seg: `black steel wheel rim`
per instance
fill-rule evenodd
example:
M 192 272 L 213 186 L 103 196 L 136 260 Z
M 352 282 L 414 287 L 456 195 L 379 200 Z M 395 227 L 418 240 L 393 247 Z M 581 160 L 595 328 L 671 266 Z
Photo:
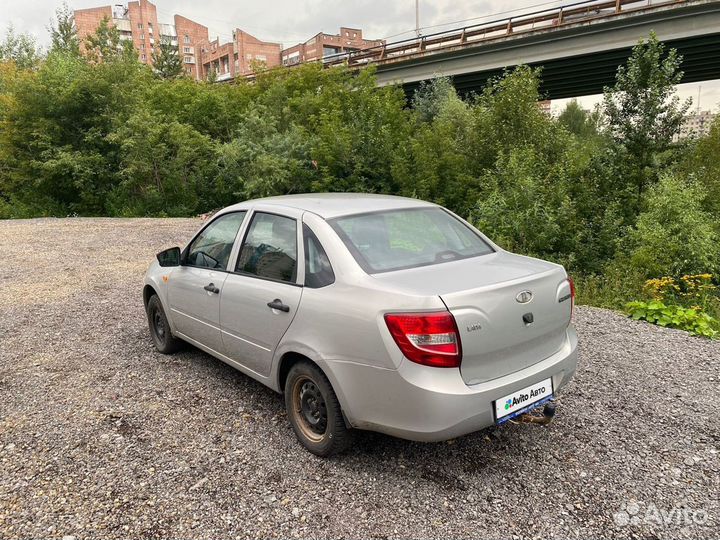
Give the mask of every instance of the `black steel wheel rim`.
M 312 432 L 316 434 L 321 435 L 325 433 L 327 428 L 327 407 L 323 396 L 317 385 L 312 381 L 308 379 L 300 385 L 299 392 L 299 396 L 301 419 Z
M 158 309 L 153 310 L 153 326 L 157 337 L 160 341 L 164 341 L 166 332 L 165 324 L 162 315 Z

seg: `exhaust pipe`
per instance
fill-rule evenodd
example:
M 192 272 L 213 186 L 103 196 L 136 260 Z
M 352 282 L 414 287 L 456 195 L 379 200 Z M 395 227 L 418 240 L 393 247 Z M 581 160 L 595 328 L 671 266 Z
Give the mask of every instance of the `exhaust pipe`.
M 526 413 L 518 417 L 516 421 L 519 423 L 530 423 L 542 425 L 547 425 L 553 420 L 556 410 L 556 403 L 552 402 L 545 403 L 543 410 L 543 416 L 535 416 L 530 413 Z

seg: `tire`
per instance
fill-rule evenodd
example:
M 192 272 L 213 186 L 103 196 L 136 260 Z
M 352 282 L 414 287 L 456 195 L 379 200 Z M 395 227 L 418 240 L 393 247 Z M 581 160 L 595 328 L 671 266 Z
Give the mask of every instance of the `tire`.
M 286 379 L 284 395 L 288 418 L 297 438 L 306 449 L 317 456 L 326 457 L 337 454 L 347 449 L 351 442 L 352 434 L 345 424 L 340 405 L 329 381 L 322 371 L 315 365 L 308 362 L 299 362 L 292 366 Z
M 151 336 L 156 349 L 163 354 L 171 354 L 177 351 L 181 348 L 182 342 L 178 339 L 172 336 L 168 321 L 161 303 L 157 295 L 153 295 L 148 302 L 146 311 L 147 311 L 148 322 Z

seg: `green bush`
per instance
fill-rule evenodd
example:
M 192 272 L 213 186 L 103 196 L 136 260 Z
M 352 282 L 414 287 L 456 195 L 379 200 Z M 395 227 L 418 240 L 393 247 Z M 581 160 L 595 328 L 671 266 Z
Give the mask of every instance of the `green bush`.
M 647 277 L 690 274 L 700 274 L 704 272 L 717 273 L 720 268 L 720 236 L 717 230 L 717 218 L 702 209 L 703 194 L 699 188 L 693 184 L 681 180 L 671 175 L 666 175 L 660 182 L 649 190 L 646 203 L 646 208 L 638 217 L 636 227 L 631 230 L 623 242 L 623 253 L 618 261 L 619 265 L 628 265 L 641 272 Z
M 567 176 L 561 164 L 550 164 L 532 147 L 513 149 L 508 155 L 500 154 L 495 167 L 486 171 L 481 181 L 482 193 L 471 215 L 473 223 L 506 249 L 538 257 L 551 259 L 571 265 L 575 234 L 575 227 L 573 202 L 567 192 Z
M 701 188 L 704 195 L 703 206 L 705 210 L 716 216 L 720 216 L 720 161 L 718 157 L 720 153 L 720 115 L 717 115 L 712 124 L 708 135 L 693 141 L 689 149 L 684 155 L 677 168 L 679 173 L 685 177 L 695 180 Z
M 613 309 L 622 309 L 629 298 L 637 298 L 644 282 L 643 276 L 629 268 L 609 267 L 606 272 L 599 274 L 572 274 L 576 287 L 576 304 L 581 305 L 589 305 Z
M 636 320 L 644 320 L 660 326 L 680 329 L 688 332 L 693 335 L 711 338 L 717 337 L 718 327 L 720 322 L 703 311 L 692 308 L 687 308 L 677 305 L 667 305 L 660 301 L 654 300 L 649 302 L 637 301 L 626 303 L 626 310 L 630 317 Z

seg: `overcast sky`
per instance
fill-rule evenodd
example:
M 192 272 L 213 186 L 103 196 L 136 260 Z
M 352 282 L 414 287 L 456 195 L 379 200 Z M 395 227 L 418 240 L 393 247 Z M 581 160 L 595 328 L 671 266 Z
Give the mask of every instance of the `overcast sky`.
M 360 27 L 368 38 L 384 38 L 390 41 L 413 36 L 415 24 L 415 0 L 188 0 L 156 0 L 159 22 L 172 22 L 173 14 L 178 13 L 210 27 L 210 35 L 229 42 L 233 28 L 238 27 L 264 40 L 279 42 L 287 46 L 303 41 L 319 32 L 337 33 L 340 26 Z M 566 2 L 534 0 L 420 0 L 420 22 L 426 33 L 465 25 L 504 16 L 556 6 Z M 17 30 L 32 33 L 43 46 L 49 41 L 46 28 L 61 0 L 0 0 L 0 30 L 12 23 Z M 700 84 L 700 108 L 716 110 L 720 101 L 720 81 L 713 81 Z M 121 0 L 68 0 L 69 7 L 76 9 L 127 2 Z M 687 84 L 680 87 L 681 97 L 691 97 L 697 102 L 699 84 Z M 597 101 L 597 97 L 588 96 L 580 100 L 584 106 L 590 107 Z M 552 103 L 555 110 L 564 105 L 564 99 Z

